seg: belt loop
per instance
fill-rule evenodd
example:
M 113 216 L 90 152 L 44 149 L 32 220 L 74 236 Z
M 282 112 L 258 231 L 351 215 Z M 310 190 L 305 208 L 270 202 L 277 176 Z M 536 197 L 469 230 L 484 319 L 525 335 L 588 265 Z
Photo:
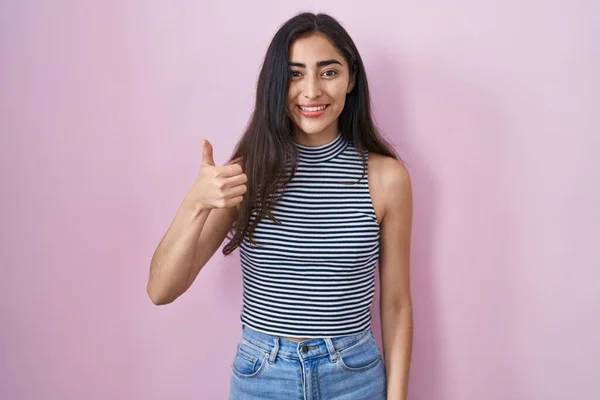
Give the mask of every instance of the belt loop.
M 332 340 L 329 338 L 324 338 L 328 351 L 330 359 L 330 360 L 332 363 L 337 361 L 337 358 L 336 351 L 333 344 Z
M 274 346 L 270 354 L 269 360 L 272 365 L 275 362 L 276 358 L 279 348 L 279 337 L 273 337 L 274 342 Z

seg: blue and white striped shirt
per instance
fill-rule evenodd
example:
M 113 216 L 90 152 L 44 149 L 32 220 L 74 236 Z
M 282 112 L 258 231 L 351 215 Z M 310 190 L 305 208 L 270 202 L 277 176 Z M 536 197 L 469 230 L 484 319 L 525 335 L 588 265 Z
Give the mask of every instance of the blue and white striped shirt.
M 367 174 L 359 180 L 363 173 L 362 156 L 340 133 L 334 141 L 320 147 L 308 147 L 296 143 L 299 154 L 299 162 L 296 174 L 286 187 L 273 209 L 273 214 L 280 224 L 275 223 L 266 217 L 259 222 L 254 234 L 255 246 L 245 237 L 240 247 L 243 276 L 243 306 L 241 314 L 242 323 L 258 331 L 278 336 L 313 338 L 333 337 L 358 333 L 371 327 L 371 307 L 375 291 L 374 274 L 379 256 L 380 230 L 370 196 Z

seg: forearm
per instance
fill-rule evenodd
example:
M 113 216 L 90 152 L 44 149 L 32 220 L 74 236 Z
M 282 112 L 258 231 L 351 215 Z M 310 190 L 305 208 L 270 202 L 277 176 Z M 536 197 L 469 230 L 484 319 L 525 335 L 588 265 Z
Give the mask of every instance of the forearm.
M 190 275 L 192 271 L 194 255 L 200 234 L 210 213 L 210 209 L 203 209 L 190 201 L 185 197 L 168 229 L 158 246 L 152 258 L 147 289 L 148 294 L 155 304 L 166 304 L 172 302 L 187 289 Z
M 409 303 L 400 307 L 382 306 L 381 314 L 382 324 L 383 346 L 386 372 L 387 382 L 387 400 L 406 400 L 408 392 L 408 384 L 412 351 L 413 333 L 413 324 L 412 307 Z

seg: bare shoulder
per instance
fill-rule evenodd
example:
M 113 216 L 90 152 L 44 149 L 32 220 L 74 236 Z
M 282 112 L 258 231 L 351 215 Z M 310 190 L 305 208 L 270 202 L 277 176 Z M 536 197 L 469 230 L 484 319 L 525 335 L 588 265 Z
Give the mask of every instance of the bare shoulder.
M 374 153 L 369 153 L 369 172 L 373 172 L 373 177 L 381 184 L 388 188 L 392 188 L 399 184 L 404 186 L 410 183 L 410 176 L 407 168 L 402 162 L 393 158 Z
M 408 170 L 402 162 L 393 158 L 370 152 L 369 155 L 369 186 L 371 191 L 373 204 L 379 219 L 383 219 L 390 208 L 397 206 L 399 202 L 403 203 L 411 200 L 412 196 L 412 191 L 410 175 Z

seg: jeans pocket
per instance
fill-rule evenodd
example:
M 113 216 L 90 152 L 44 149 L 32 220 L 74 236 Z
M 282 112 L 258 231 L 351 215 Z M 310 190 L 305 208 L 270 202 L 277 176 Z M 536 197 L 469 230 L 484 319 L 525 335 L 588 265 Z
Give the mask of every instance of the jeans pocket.
M 249 345 L 243 341 L 238 344 L 236 353 L 232 365 L 233 372 L 238 376 L 244 378 L 250 378 L 259 375 L 264 368 L 267 361 L 268 353 L 257 349 Z
M 337 353 L 341 367 L 345 370 L 350 371 L 364 371 L 376 366 L 382 361 L 382 356 L 378 346 L 373 335 L 369 333 L 362 338 L 356 343 L 340 350 Z

